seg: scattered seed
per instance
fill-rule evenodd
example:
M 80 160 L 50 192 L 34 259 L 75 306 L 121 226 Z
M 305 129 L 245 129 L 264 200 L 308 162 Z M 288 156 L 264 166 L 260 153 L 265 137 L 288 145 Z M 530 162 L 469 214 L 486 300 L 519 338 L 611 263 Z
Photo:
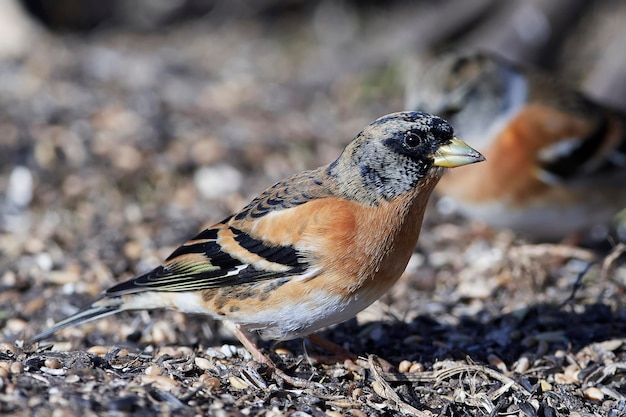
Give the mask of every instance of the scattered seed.
M 119 358 L 122 357 L 127 357 L 131 354 L 130 353 L 127 349 L 123 348 L 121 349 L 119 349 L 119 350 L 115 356 Z
M 160 348 L 159 348 L 158 352 L 155 356 L 159 357 L 165 355 L 170 356 L 174 358 L 179 358 L 189 356 L 194 352 L 191 348 L 184 346 L 176 346 L 178 347 L 170 346 L 165 346 Z
M 220 359 L 224 358 L 225 356 L 221 351 L 214 347 L 210 347 L 206 349 L 205 354 L 211 358 L 215 358 Z
M 89 353 L 98 356 L 102 357 L 106 355 L 109 351 L 109 348 L 105 346 L 96 345 L 91 347 L 86 351 Z
M 147 375 L 151 375 L 155 376 L 160 375 L 163 373 L 163 369 L 155 365 L 150 365 L 152 366 L 148 366 L 144 371 L 145 374 Z
M 333 406 L 341 408 L 346 408 L 354 406 L 354 402 L 343 399 L 339 399 L 337 400 L 333 400 L 331 403 Z
M 567 356 L 567 352 L 562 349 L 559 349 L 555 351 L 554 356 L 557 358 L 565 358 Z
M 530 361 L 527 356 L 522 356 L 519 360 L 514 363 L 513 368 L 513 372 L 520 373 L 518 374 L 523 374 L 529 369 L 530 365 Z
M 572 382 L 576 382 L 580 379 L 578 377 L 581 370 L 577 363 L 573 363 L 569 365 L 564 369 L 564 374 L 567 379 Z
M 80 381 L 80 377 L 76 374 L 71 374 L 73 375 L 69 375 L 65 378 L 65 382 L 68 383 L 76 383 Z
M 232 375 L 230 376 L 229 377 L 229 382 L 232 387 L 238 389 L 245 389 L 249 387 L 249 385 L 246 381 L 239 377 Z
M 281 347 L 275 349 L 275 353 L 278 355 L 285 356 L 293 356 L 293 353 L 288 349 Z
M 251 360 L 252 359 L 252 355 L 251 354 L 246 348 L 242 347 L 238 347 L 236 351 L 236 355 L 241 358 L 247 361 Z
M 12 374 L 19 374 L 23 373 L 24 369 L 24 366 L 22 362 L 14 362 L 10 364 L 10 369 L 9 369 Z
M 553 391 L 552 390 L 553 388 L 551 384 L 545 380 L 542 379 L 540 382 L 540 386 L 543 392 Z
M 424 366 L 422 363 L 418 362 L 414 362 L 409 369 L 408 373 L 416 373 L 423 372 L 424 370 Z
M 409 372 L 409 370 L 412 364 L 412 362 L 407 360 L 404 360 L 399 363 L 398 368 L 399 372 L 405 373 Z
M 178 383 L 173 379 L 166 376 L 158 375 L 142 375 L 140 378 L 143 385 L 153 384 L 160 389 L 167 391 L 171 391 L 178 386 Z
M 350 359 L 346 359 L 343 364 L 346 369 L 353 372 L 357 373 L 362 371 L 363 367 L 357 364 L 352 360 Z
M 390 372 L 395 370 L 395 368 L 386 360 L 382 358 L 378 358 L 378 360 L 384 372 Z
M 372 387 L 373 389 L 376 394 L 383 398 L 386 398 L 386 395 L 384 387 L 377 381 L 375 381 L 372 383 Z
M 39 369 L 43 372 L 47 374 L 57 376 L 61 376 L 65 375 L 67 371 L 66 370 L 61 368 L 62 369 L 49 368 L 45 366 L 43 366 Z
M 567 375 L 563 373 L 558 373 L 554 374 L 554 381 L 558 384 L 572 384 L 578 382 L 578 380 L 577 379 Z
M 224 344 L 221 348 L 221 351 L 227 358 L 234 357 L 232 356 L 236 354 L 236 347 L 232 345 Z
M 585 388 L 584 393 L 585 397 L 590 400 L 595 401 L 603 401 L 604 397 L 604 393 L 599 389 L 595 387 L 590 387 L 586 389 Z
M 51 349 L 51 352 L 67 352 L 72 350 L 72 343 L 70 342 L 54 342 L 54 343 Z
M 203 384 L 203 385 L 207 387 L 208 389 L 213 390 L 217 389 L 221 387 L 221 382 L 219 378 L 208 376 L 210 375 L 204 374 L 199 377 L 200 382 L 201 380 Z
M 206 370 L 214 368 L 212 362 L 205 358 L 200 357 L 196 357 L 194 360 L 195 365 L 199 368 L 206 371 Z
M 56 358 L 46 358 L 44 362 L 44 366 L 51 369 L 60 369 L 62 366 L 61 362 Z

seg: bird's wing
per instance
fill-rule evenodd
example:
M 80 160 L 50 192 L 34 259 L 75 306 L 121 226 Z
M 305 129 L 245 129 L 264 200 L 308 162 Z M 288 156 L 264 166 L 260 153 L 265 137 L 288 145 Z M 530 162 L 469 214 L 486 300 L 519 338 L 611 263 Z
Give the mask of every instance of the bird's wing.
M 255 282 L 304 274 L 309 271 L 309 256 L 300 252 L 295 246 L 304 230 L 291 224 L 294 220 L 307 221 L 293 215 L 293 209 L 317 199 L 331 195 L 320 179 L 324 172 L 318 169 L 295 175 L 274 185 L 256 198 L 240 212 L 205 230 L 176 249 L 162 265 L 149 272 L 117 285 L 107 290 L 106 295 L 113 296 L 146 291 L 190 291 L 240 285 Z
M 567 185 L 571 187 L 588 187 L 595 184 L 609 187 L 626 186 L 626 119 L 607 112 L 595 118 L 579 134 L 575 134 L 546 146 L 538 152 L 538 158 L 537 162 L 541 179 L 548 183 L 555 182 Z

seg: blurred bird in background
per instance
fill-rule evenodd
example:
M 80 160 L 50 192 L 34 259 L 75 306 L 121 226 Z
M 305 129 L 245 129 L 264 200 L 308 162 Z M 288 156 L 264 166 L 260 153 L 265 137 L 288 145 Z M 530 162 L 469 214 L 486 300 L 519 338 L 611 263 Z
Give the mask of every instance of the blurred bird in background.
M 608 224 L 618 211 L 626 206 L 626 119 L 624 115 L 594 102 L 562 81 L 535 70 L 519 67 L 491 54 L 470 52 L 444 55 L 423 72 L 415 74 L 414 86 L 407 91 L 407 109 L 420 109 L 440 115 L 450 121 L 467 141 L 485 154 L 487 162 L 450 175 L 443 179 L 437 188 L 437 192 L 454 203 L 463 214 L 496 227 L 509 228 L 533 239 L 558 240 L 600 224 Z

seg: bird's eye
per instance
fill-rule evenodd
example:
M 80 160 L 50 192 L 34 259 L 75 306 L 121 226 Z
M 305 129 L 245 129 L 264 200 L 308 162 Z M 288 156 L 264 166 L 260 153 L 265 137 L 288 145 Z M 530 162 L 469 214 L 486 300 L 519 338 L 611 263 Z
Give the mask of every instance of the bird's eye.
M 405 146 L 411 149 L 415 148 L 419 146 L 421 142 L 421 138 L 416 134 L 411 132 L 409 132 L 405 135 L 404 142 Z

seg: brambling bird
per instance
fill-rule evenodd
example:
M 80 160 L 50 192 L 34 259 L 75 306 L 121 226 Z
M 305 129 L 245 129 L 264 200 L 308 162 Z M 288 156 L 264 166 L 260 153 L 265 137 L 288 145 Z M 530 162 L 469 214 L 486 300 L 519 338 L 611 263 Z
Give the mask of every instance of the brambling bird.
M 562 82 L 537 71 L 517 67 L 494 56 L 478 53 L 446 55 L 416 78 L 416 82 L 407 95 L 408 108 L 422 108 L 447 118 L 470 145 L 481 149 L 488 162 L 446 176 L 435 190 L 468 217 L 480 220 L 491 226 L 509 228 L 535 239 L 557 240 L 600 224 L 608 224 L 617 211 L 626 206 L 626 117 L 595 103 Z
M 421 112 L 399 112 L 379 118 L 359 133 L 334 162 L 316 169 L 296 174 L 277 183 L 263 192 L 239 212 L 201 232 L 174 251 L 162 265 L 149 272 L 109 288 L 100 300 L 34 337 L 31 342 L 39 341 L 64 328 L 104 317 L 124 310 L 171 309 L 186 313 L 199 313 L 230 322 L 237 337 L 258 361 L 274 366 L 250 339 L 248 332 L 256 331 L 266 338 L 285 340 L 308 335 L 321 328 L 347 320 L 379 298 L 396 282 L 405 268 L 418 238 L 426 203 L 435 185 L 448 168 L 483 161 L 482 155 L 454 137 L 452 127 L 441 118 Z

